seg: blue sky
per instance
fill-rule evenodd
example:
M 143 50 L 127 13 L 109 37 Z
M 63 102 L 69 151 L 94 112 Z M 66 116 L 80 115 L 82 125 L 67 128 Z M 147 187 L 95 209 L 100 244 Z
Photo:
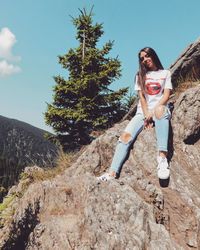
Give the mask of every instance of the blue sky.
M 79 14 L 78 8 L 82 9 L 84 6 L 88 11 L 94 4 L 94 22 L 103 23 L 104 33 L 98 45 L 99 48 L 109 40 L 115 40 L 113 49 L 110 55 L 114 57 L 118 55 L 122 65 L 122 76 L 119 80 L 112 84 L 111 88 L 116 89 L 127 86 L 133 88 L 133 78 L 138 66 L 137 58 L 137 54 L 140 49 L 145 46 L 153 47 L 157 52 L 165 68 L 169 67 L 189 44 L 193 42 L 200 36 L 199 23 L 199 18 L 200 0 L 194 0 L 192 1 L 174 0 L 163 1 L 161 0 L 144 1 L 130 0 L 15 0 L 0 0 L 0 85 L 1 89 L 0 102 L 0 115 L 21 120 L 43 129 L 51 131 L 51 128 L 46 126 L 44 120 L 44 113 L 46 110 L 46 102 L 52 102 L 53 93 L 52 89 L 55 84 L 53 76 L 60 74 L 67 77 L 67 73 L 58 63 L 58 55 L 64 55 L 70 48 L 74 48 L 78 45 L 75 39 L 76 30 L 71 21 L 70 15 L 76 18 Z

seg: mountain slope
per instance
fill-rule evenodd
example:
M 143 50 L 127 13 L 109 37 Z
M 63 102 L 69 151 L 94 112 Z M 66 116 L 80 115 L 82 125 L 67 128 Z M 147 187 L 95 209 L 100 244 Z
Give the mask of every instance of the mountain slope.
M 0 116 L 0 186 L 6 188 L 14 184 L 22 170 L 26 166 L 35 165 L 35 164 L 41 167 L 46 167 L 44 166 L 52 167 L 56 158 L 58 148 L 53 144 L 44 138 L 45 131 L 37 128 L 24 122 Z

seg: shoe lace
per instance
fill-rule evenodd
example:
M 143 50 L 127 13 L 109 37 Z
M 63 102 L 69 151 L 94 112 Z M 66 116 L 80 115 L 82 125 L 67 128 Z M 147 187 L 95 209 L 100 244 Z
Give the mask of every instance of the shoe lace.
M 169 167 L 165 166 L 164 162 L 165 164 L 167 160 L 166 158 L 160 158 L 159 163 L 157 168 L 160 169 L 165 169 Z

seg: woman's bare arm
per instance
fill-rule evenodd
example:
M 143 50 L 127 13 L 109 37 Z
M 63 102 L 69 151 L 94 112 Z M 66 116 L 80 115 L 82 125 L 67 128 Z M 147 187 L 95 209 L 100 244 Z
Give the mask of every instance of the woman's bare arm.
M 138 95 L 139 93 L 139 97 L 140 99 L 142 110 L 144 115 L 147 120 L 152 118 L 152 116 L 151 112 L 149 112 L 147 104 L 146 99 L 142 91 L 140 89 Z

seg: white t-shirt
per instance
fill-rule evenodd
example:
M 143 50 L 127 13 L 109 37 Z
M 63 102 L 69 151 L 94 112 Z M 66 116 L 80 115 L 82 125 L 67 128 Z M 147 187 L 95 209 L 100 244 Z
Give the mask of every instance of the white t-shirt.
M 145 85 L 145 96 L 147 103 L 147 104 L 149 110 L 154 108 L 157 103 L 159 102 L 163 95 L 164 89 L 172 89 L 171 76 L 171 74 L 169 70 L 160 70 L 156 71 L 151 71 L 147 72 L 146 76 Z M 140 86 L 138 84 L 138 79 L 136 75 L 135 89 L 136 91 L 141 90 Z M 137 108 L 137 113 L 143 113 L 140 101 L 139 102 Z

